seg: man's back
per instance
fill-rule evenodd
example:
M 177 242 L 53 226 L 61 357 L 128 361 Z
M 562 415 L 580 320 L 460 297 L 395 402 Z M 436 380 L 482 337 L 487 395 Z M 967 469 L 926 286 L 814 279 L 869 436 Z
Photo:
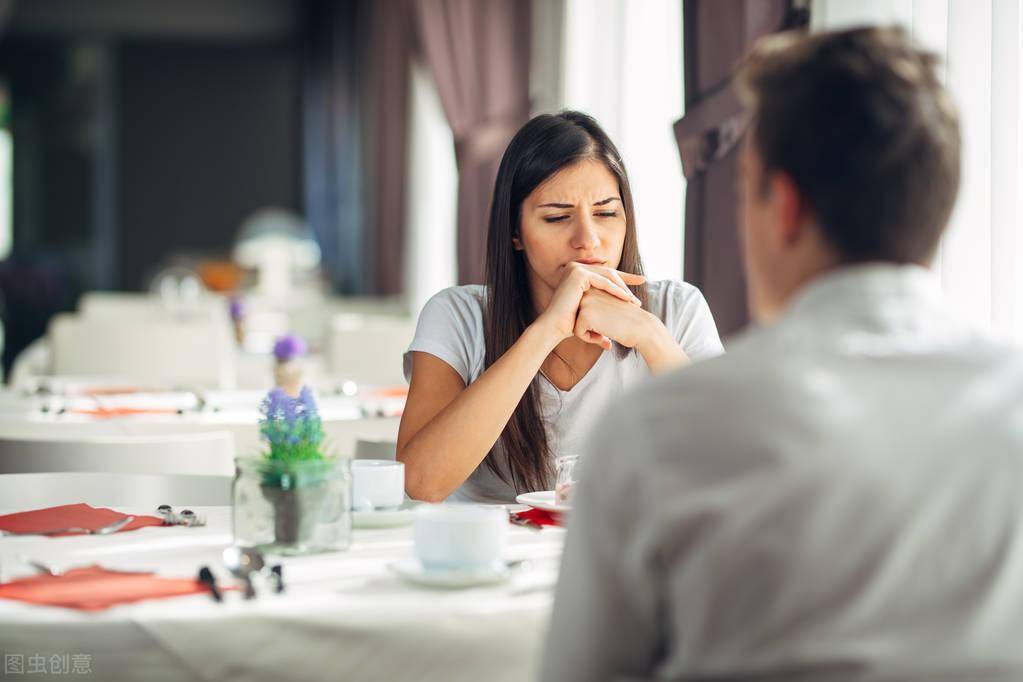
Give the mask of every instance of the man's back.
M 942 309 L 919 267 L 869 266 L 841 270 L 810 283 L 777 326 L 753 332 L 732 347 L 728 356 L 675 374 L 634 395 L 620 418 L 609 419 L 595 436 L 573 516 L 545 671 L 546 679 L 604 679 L 602 671 L 618 670 L 640 677 L 695 679 L 716 675 L 758 679 L 938 679 L 1010 679 L 1023 654 L 1023 358 L 977 337 Z M 578 641 L 590 642 L 568 672 L 563 665 Z M 559 644 L 560 630 L 584 628 Z

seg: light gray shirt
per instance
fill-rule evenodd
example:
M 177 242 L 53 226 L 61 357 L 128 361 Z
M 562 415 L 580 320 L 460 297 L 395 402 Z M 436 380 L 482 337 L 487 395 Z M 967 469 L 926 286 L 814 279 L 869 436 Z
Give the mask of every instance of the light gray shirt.
M 809 282 L 775 326 L 753 330 L 729 346 L 729 355 L 649 382 L 597 422 L 576 488 L 542 679 L 560 682 L 630 679 L 673 680 L 1023 680 L 1023 358 L 1019 352 L 982 338 L 944 308 L 930 273 L 918 267 L 871 265 L 838 270 Z
M 610 401 L 641 380 L 650 376 L 649 368 L 637 351 L 620 358 L 613 352 L 604 352 L 586 375 L 568 391 L 560 390 L 544 379 L 540 381 L 540 401 L 553 456 L 580 454 L 582 445 L 581 440 L 590 431 L 592 420 Z M 414 339 L 404 357 L 405 378 L 411 382 L 412 362 L 411 353 L 415 351 L 430 353 L 449 364 L 469 386 L 484 372 L 485 346 L 483 331 L 483 311 L 485 287 L 477 285 L 446 288 L 429 300 L 420 314 Z M 664 280 L 647 284 L 648 309 L 659 317 L 692 361 L 718 356 L 723 350 L 710 310 L 698 289 L 686 283 Z M 512 503 L 518 492 L 488 467 L 486 458 L 449 500 Z M 488 456 L 511 481 L 507 458 L 499 440 Z

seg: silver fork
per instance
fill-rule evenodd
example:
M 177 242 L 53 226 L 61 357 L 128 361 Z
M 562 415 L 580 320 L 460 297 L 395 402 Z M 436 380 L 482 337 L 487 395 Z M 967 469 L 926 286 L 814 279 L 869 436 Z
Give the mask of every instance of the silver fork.
M 135 516 L 128 516 L 105 526 L 95 529 L 76 527 L 59 528 L 40 531 L 22 533 L 7 531 L 3 531 L 3 535 L 50 535 L 62 533 L 67 533 L 93 535 L 107 535 L 119 531 L 134 520 Z

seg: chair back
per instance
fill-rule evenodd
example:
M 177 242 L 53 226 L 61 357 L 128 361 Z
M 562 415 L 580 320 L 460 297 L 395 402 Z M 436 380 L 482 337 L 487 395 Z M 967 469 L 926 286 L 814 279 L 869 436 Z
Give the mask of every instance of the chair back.
M 178 434 L 159 434 L 140 436 L 103 435 L 99 436 L 61 436 L 26 438 L 0 437 L 0 474 L 64 472 L 101 472 L 155 474 L 234 475 L 234 440 L 230 432 L 222 431 L 211 431 L 202 433 Z
M 115 317 L 83 317 L 71 314 L 59 314 L 51 322 L 48 333 L 52 351 L 53 375 L 73 377 L 103 377 L 120 378 L 171 386 L 218 388 L 232 388 L 235 382 L 235 351 L 229 325 L 212 317 L 173 320 L 165 319 L 123 319 Z
M 327 342 L 327 357 L 328 371 L 332 378 L 368 385 L 392 385 L 405 383 L 402 367 L 402 356 L 412 340 L 415 330 L 415 321 L 408 317 L 341 314 L 332 319 Z
M 60 472 L 56 473 L 34 473 L 0 474 L 0 507 L 7 509 L 30 509 L 69 504 L 85 503 L 94 506 L 119 506 L 153 510 L 162 503 L 176 506 L 226 506 L 231 504 L 232 476 L 169 475 L 81 472 Z

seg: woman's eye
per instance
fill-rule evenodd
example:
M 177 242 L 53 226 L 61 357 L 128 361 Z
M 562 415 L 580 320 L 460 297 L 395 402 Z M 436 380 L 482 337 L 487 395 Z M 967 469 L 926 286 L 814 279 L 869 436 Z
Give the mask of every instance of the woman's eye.
M 600 213 L 595 214 L 600 217 L 610 218 L 615 217 L 618 215 L 616 211 L 605 211 Z
M 548 216 L 544 217 L 545 222 L 550 223 L 554 223 L 561 222 L 566 220 L 570 217 L 566 215 L 561 215 L 557 216 Z

